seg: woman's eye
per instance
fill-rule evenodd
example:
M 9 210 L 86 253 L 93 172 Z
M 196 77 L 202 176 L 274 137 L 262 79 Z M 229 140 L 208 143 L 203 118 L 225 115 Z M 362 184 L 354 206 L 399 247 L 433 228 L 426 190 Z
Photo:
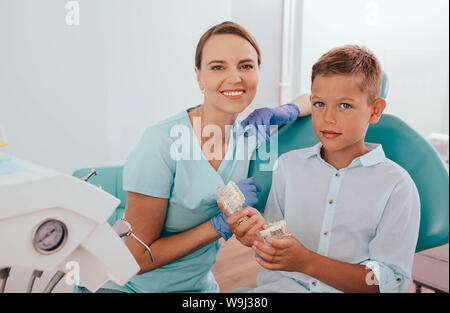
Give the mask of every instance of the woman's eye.
M 240 67 L 246 70 L 254 69 L 253 68 L 253 66 L 249 64 L 245 64 Z
M 312 104 L 314 105 L 312 106 L 318 107 L 316 108 L 321 108 L 325 106 L 326 105 L 322 102 L 316 102 Z
M 214 71 L 217 71 L 222 69 L 224 68 L 220 65 L 215 65 L 214 67 L 213 65 L 211 69 Z
M 352 107 L 350 104 L 346 103 L 341 103 L 340 106 L 341 108 L 346 109 L 351 109 Z

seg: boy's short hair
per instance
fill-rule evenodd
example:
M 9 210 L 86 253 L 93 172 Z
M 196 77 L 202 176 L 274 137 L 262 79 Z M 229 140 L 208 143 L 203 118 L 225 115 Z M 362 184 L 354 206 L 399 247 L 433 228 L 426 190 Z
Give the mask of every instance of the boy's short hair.
M 362 92 L 367 92 L 369 103 L 378 98 L 381 92 L 382 78 L 382 70 L 379 62 L 373 53 L 366 48 L 355 45 L 348 45 L 333 49 L 321 56 L 319 60 L 314 64 L 312 69 L 311 84 L 313 83 L 315 78 L 317 75 L 344 74 L 351 74 L 356 75 L 360 74 L 361 80 L 359 87 Z

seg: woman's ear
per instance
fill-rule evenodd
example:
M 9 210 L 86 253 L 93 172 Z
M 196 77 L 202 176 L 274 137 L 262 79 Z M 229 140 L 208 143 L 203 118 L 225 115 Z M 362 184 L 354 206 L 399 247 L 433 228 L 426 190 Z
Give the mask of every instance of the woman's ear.
M 195 66 L 195 70 L 197 81 L 199 85 L 200 90 L 203 92 L 205 88 L 204 87 L 201 81 L 200 76 L 200 70 L 196 67 Z
M 372 106 L 372 113 L 370 117 L 369 122 L 372 124 L 376 124 L 379 120 L 386 106 L 386 102 L 384 98 L 376 98 L 373 103 Z

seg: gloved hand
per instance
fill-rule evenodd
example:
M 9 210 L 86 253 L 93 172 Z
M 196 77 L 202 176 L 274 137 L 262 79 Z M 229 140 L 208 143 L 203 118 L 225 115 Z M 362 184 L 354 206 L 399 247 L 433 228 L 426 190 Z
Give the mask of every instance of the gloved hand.
M 244 194 L 245 200 L 243 207 L 248 206 L 252 206 L 258 203 L 257 192 L 260 192 L 262 190 L 260 186 L 256 184 L 254 176 L 241 181 L 236 184 L 242 193 Z M 234 234 L 227 223 L 227 216 L 222 212 L 215 216 L 211 219 L 211 223 L 215 230 L 227 241 Z
M 217 232 L 225 239 L 225 241 L 232 237 L 233 233 L 232 231 L 227 223 L 227 218 L 224 214 L 223 211 L 215 216 L 210 220 L 212 225 Z
M 256 184 L 254 176 L 249 178 L 245 179 L 237 183 L 236 184 L 245 197 L 245 201 L 243 205 L 243 207 L 248 206 L 253 206 L 257 204 L 258 202 L 257 192 L 261 192 L 261 187 L 257 184 Z
M 243 133 L 245 137 L 246 136 L 257 134 L 259 140 L 264 142 L 270 139 L 270 125 L 280 125 L 290 123 L 296 120 L 300 113 L 300 111 L 296 104 L 289 103 L 278 107 L 272 108 L 263 108 L 257 109 L 251 113 L 248 117 L 241 122 L 241 127 L 237 129 L 237 134 L 240 135 Z M 250 126 L 249 130 L 243 131 L 249 124 Z M 258 125 L 265 126 L 263 127 L 258 127 Z

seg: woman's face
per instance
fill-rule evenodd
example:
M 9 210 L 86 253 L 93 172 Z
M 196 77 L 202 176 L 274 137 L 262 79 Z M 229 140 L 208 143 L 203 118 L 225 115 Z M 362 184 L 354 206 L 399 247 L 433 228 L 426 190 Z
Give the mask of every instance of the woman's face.
M 256 93 L 259 77 L 258 55 L 253 46 L 245 39 L 239 36 L 230 34 L 215 35 L 208 39 L 203 48 L 202 52 L 201 69 L 196 69 L 197 79 L 200 87 L 204 92 L 204 101 L 205 105 L 212 105 L 218 110 L 227 113 L 237 114 L 243 111 L 253 100 Z

